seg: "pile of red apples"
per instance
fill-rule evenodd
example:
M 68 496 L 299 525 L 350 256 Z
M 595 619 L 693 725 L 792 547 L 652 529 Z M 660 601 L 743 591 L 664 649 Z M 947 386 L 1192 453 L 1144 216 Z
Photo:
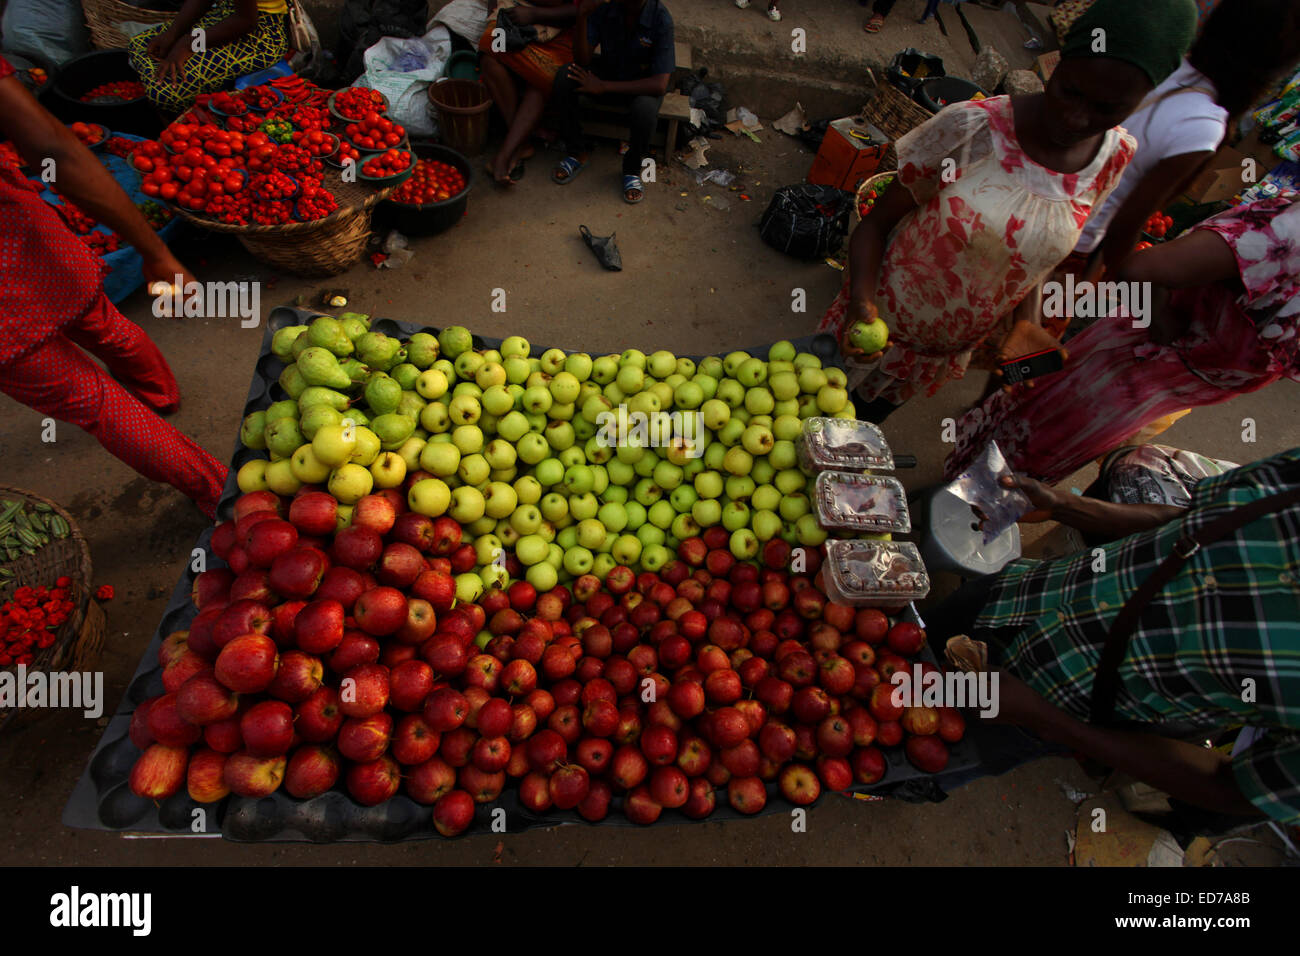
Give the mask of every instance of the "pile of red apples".
M 474 556 L 455 520 L 409 512 L 400 493 L 379 492 L 357 502 L 349 525 L 336 532 L 337 504 L 328 493 L 306 490 L 290 501 L 262 491 L 242 495 L 210 546 L 230 566 L 198 573 L 192 589 L 197 613 L 188 630 L 170 634 L 159 647 L 164 694 L 141 702 L 131 721 L 130 738 L 143 752 L 130 773 L 130 787 L 139 796 L 160 802 L 185 788 L 196 803 L 214 803 L 229 794 L 261 798 L 280 790 L 304 800 L 340 786 L 360 805 L 375 806 L 401 793 L 432 808 L 432 823 L 446 837 L 470 828 L 478 805 L 494 803 L 509 786 L 531 814 L 570 810 L 598 822 L 617 804 L 634 823 L 652 824 L 668 809 L 697 820 L 711 815 L 721 799 L 744 815 L 764 810 L 771 789 L 796 807 L 886 777 L 888 748 L 900 747 L 919 770 L 938 773 L 966 728 L 956 709 L 894 706 L 890 675 L 913 668 L 926 636 L 916 625 L 828 601 L 819 584 L 819 551 L 795 555 L 781 538 L 766 542 L 759 562 L 736 561 L 720 526 L 680 544 L 678 558 L 653 574 L 616 566 L 602 581 L 589 574 L 540 595 L 526 580 L 488 591 L 476 604 L 456 604 L 454 573 Z M 791 574 L 792 557 L 807 563 Z

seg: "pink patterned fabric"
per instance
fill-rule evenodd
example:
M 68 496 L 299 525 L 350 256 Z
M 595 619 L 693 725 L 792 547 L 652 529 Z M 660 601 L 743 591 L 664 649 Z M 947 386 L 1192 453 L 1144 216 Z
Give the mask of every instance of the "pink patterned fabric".
M 1129 317 L 1115 317 L 1097 322 L 1069 343 L 1070 358 L 1064 371 L 1038 379 L 1036 388 L 997 393 L 959 419 L 956 447 L 944 464 L 949 479 L 961 473 L 990 440 L 996 440 L 1013 470 L 1053 483 L 1123 443 L 1152 421 L 1182 409 L 1220 403 L 1287 377 L 1300 382 L 1300 205 L 1289 195 L 1226 211 L 1194 227 L 1214 232 L 1226 241 L 1236 255 L 1243 293 L 1222 283 L 1172 291 L 1167 308 L 1187 315 L 1186 331 L 1167 347 L 1151 342 L 1148 329 L 1135 329 Z
M 1061 174 L 1041 166 L 1026 156 L 1017 141 L 1010 97 L 953 104 L 898 141 L 899 182 L 910 191 L 919 206 L 900 222 L 889 238 L 874 299 L 891 332 L 891 345 L 875 363 L 847 362 L 850 386 L 867 402 L 880 397 L 898 405 L 923 389 L 933 395 L 944 382 L 962 377 L 975 349 L 988 339 L 994 344 L 1009 327 L 1010 312 L 1071 252 L 1091 211 L 1107 197 L 1135 152 L 1136 141 L 1119 127 L 1107 132 L 1093 162 L 1075 174 Z M 849 277 L 847 272 L 843 288 L 818 325 L 818 331 L 841 333 L 847 317 Z

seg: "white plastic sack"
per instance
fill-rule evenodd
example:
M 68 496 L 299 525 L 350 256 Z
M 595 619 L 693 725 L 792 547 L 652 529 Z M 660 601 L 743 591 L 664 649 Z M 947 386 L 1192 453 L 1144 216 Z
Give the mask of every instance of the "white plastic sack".
M 354 85 L 376 89 L 387 97 L 390 104 L 387 115 L 404 126 L 409 132 L 424 136 L 432 135 L 435 130 L 427 109 L 427 88 L 443 73 L 451 52 L 450 34 L 445 27 L 437 26 L 423 37 L 403 38 L 385 37 L 367 49 L 364 55 L 365 72 Z
M 485 29 L 495 4 L 494 0 L 453 0 L 434 15 L 429 24 L 430 29 L 439 24 L 446 26 L 449 30 L 476 45 Z

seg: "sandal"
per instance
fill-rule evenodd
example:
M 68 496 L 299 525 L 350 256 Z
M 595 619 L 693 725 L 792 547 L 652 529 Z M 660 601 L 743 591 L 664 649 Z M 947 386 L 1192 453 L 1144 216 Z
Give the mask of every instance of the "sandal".
M 567 185 L 585 168 L 586 164 L 575 156 L 567 156 L 561 159 L 552 172 L 551 177 L 554 182 L 561 185 Z
M 865 32 L 873 34 L 881 31 L 885 23 L 885 17 L 880 14 L 874 14 L 864 26 Z
M 634 175 L 624 175 L 623 180 L 623 194 L 625 203 L 634 204 L 641 202 L 644 198 L 644 185 L 641 179 Z M 639 193 L 636 198 L 632 198 L 629 194 L 633 192 Z

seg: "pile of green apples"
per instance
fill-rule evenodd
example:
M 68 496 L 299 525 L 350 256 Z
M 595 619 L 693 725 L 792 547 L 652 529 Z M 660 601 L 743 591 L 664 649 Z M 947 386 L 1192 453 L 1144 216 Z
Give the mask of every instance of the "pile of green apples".
M 509 583 L 511 567 L 541 592 L 589 572 L 601 578 L 616 565 L 655 572 L 672 558 L 680 543 L 717 524 L 729 531 L 730 550 L 739 560 L 752 559 L 773 538 L 816 547 L 827 537 L 816 521 L 812 480 L 800 470 L 795 445 L 804 419 L 815 416 L 854 417 L 843 372 L 784 340 L 772 345 L 765 359 L 740 351 L 696 361 L 663 351 L 598 356 L 552 348 L 535 357 L 526 338 L 511 335 L 495 349 L 475 349 L 471 332 L 460 326 L 413 334 L 405 341 L 370 329 L 365 316 L 348 313 L 281 329 L 273 336 L 272 351 L 287 364 L 278 382 L 289 397 L 245 418 L 240 434 L 244 445 L 270 453 L 241 467 L 237 480 L 243 492 L 266 489 L 290 497 L 306 485 L 325 488 L 337 499 L 340 527 L 348 525 L 356 502 L 381 489 L 400 489 L 410 510 L 435 518 L 446 514 L 459 523 L 475 549 L 477 567 L 458 578 L 458 596 L 473 601 L 484 588 Z M 693 427 L 668 427 L 669 414 Z

